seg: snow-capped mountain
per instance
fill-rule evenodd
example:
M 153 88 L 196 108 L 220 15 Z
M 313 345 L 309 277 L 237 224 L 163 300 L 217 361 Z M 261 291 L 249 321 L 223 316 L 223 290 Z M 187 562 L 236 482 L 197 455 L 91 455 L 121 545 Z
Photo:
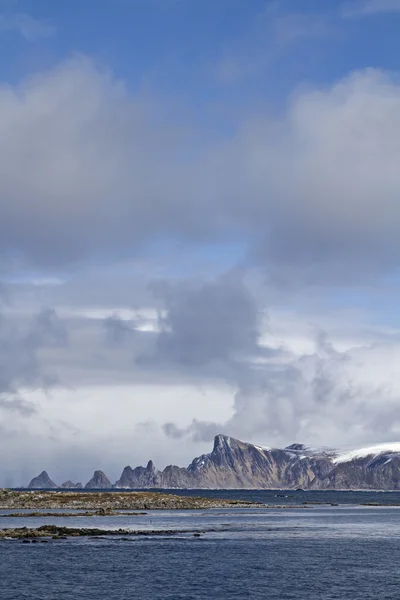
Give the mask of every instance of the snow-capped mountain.
M 387 456 L 389 461 L 396 455 L 400 455 L 400 442 L 395 443 L 388 443 L 380 444 L 359 449 L 354 449 L 337 455 L 334 461 L 337 464 L 370 457 Z
M 313 485 L 314 489 L 362 489 L 393 490 L 400 489 L 400 443 L 386 443 L 363 448 L 351 450 L 337 455 L 332 461 L 333 467 L 329 474 L 324 478 L 315 481 Z
M 112 487 L 121 488 L 205 488 L 238 489 L 243 488 L 270 489 L 360 489 L 393 490 L 400 489 L 400 443 L 384 444 L 342 452 L 329 448 L 315 448 L 299 444 L 293 444 L 282 449 L 260 446 L 244 442 L 225 435 L 217 435 L 214 440 L 213 452 L 195 458 L 187 468 L 168 466 L 162 471 L 157 470 L 151 460 L 146 467 L 125 467 L 120 478 Z M 102 472 L 98 471 L 92 479 L 85 487 L 111 487 L 111 483 Z M 34 478 L 28 487 L 43 487 L 45 480 L 41 474 L 40 478 Z M 55 486 L 46 474 L 46 480 Z

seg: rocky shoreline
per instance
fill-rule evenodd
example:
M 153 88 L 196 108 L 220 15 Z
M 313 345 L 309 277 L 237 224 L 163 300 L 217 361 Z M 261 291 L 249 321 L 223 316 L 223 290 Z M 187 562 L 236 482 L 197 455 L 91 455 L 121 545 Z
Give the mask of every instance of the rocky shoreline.
M 0 514 L 0 518 L 46 518 L 50 517 L 61 518 L 89 517 L 108 516 L 144 516 L 148 514 L 145 512 L 117 511 L 101 509 L 96 511 L 72 512 L 45 512 L 41 511 L 27 512 L 19 512 Z
M 187 496 L 180 496 L 158 492 L 104 492 L 42 491 L 18 491 L 3 489 L 0 493 L 0 510 L 14 510 L 6 514 L 1 514 L 0 518 L 18 518 L 37 517 L 37 518 L 118 516 L 138 516 L 148 514 L 142 510 L 196 510 L 200 509 L 253 507 L 262 506 L 261 504 L 243 501 L 213 499 Z M 0 528 L 0 540 L 21 540 L 25 543 L 45 542 L 51 539 L 65 539 L 83 537 L 121 536 L 126 539 L 136 536 L 147 536 L 187 534 L 197 537 L 204 533 L 196 530 L 135 530 L 125 529 L 73 528 L 51 524 L 46 524 L 36 528 L 24 527 Z M 60 512 L 48 512 L 56 509 Z
M 189 510 L 219 508 L 232 508 L 264 506 L 263 504 L 247 501 L 216 499 L 176 495 L 159 492 L 125 492 L 121 491 L 99 492 L 65 491 L 60 490 L 52 491 L 42 491 L 38 490 L 20 491 L 1 489 L 0 494 L 0 509 L 6 509 L 19 510 L 24 509 L 49 510 L 61 509 L 68 510 L 72 509 L 86 511 L 104 511 L 100 514 L 111 514 L 111 511 L 177 510 Z
M 63 539 L 83 537 L 91 537 L 100 538 L 112 536 L 134 537 L 143 536 L 150 537 L 150 536 L 188 534 L 198 537 L 208 532 L 190 529 L 171 530 L 135 530 L 123 529 L 107 530 L 96 528 L 77 528 L 61 527 L 54 525 L 44 525 L 37 528 L 29 528 L 25 527 L 15 528 L 8 528 L 0 530 L 0 540 L 6 540 L 19 539 L 25 541 L 39 541 L 44 538 L 51 539 Z

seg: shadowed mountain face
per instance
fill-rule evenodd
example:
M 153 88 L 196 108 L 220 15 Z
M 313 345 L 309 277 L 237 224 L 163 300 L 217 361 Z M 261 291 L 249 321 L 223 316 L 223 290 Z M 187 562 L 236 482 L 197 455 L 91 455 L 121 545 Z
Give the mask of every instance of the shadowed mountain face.
M 353 489 L 392 490 L 400 490 L 400 456 L 396 453 L 390 452 L 386 452 L 377 456 L 373 454 L 363 457 L 357 458 L 335 465 L 325 478 L 314 481 L 313 489 L 334 489 L 349 490 Z
M 304 447 L 291 447 L 284 449 L 274 449 L 261 447 L 243 442 L 226 436 L 219 435 L 215 439 L 212 453 L 194 460 L 187 469 L 201 483 L 201 487 L 216 487 L 231 488 L 305 488 L 310 486 L 315 477 L 322 477 L 330 470 L 330 458 L 325 454 L 305 456 Z
M 59 487 L 50 479 L 50 478 L 46 471 L 43 471 L 41 474 L 36 477 L 32 479 L 28 486 L 29 488 L 34 489 L 51 489 Z
M 85 489 L 109 489 L 113 487 L 129 489 L 144 488 L 162 488 L 279 489 L 367 489 L 390 490 L 400 489 L 400 444 L 378 446 L 340 455 L 337 451 L 326 449 L 313 449 L 300 444 L 294 444 L 283 449 L 268 448 L 246 443 L 224 435 L 217 435 L 214 440 L 214 446 L 212 452 L 194 459 L 187 468 L 168 466 L 162 471 L 158 471 L 151 460 L 146 467 L 125 467 L 120 477 L 114 486 L 102 471 L 95 471 L 93 478 L 86 484 Z M 33 479 L 28 487 L 35 488 L 57 488 L 45 471 L 39 476 Z M 62 487 L 79 487 L 71 482 L 66 482 Z
M 91 480 L 85 485 L 85 489 L 110 489 L 112 486 L 111 482 L 103 472 L 99 470 L 96 470 Z
M 140 467 L 133 469 L 126 467 L 115 487 L 135 488 L 146 487 L 175 488 L 265 488 L 308 488 L 316 477 L 324 477 L 332 467 L 330 456 L 324 452 L 317 455 L 304 456 L 307 451 L 299 444 L 283 450 L 263 448 L 221 435 L 217 435 L 214 441 L 214 447 L 212 452 L 194 459 L 187 469 L 169 465 L 161 472 L 156 470 L 151 460 L 146 468 Z
M 115 483 L 115 487 L 120 488 L 135 488 L 161 487 L 161 473 L 155 469 L 153 462 L 149 461 L 146 468 L 140 466 L 133 469 L 129 466 L 125 467 L 119 480 Z

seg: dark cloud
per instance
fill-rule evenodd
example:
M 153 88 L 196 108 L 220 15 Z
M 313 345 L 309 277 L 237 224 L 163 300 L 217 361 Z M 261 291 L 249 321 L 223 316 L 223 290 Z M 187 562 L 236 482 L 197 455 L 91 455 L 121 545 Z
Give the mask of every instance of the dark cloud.
M 188 429 L 186 428 L 181 428 L 177 427 L 174 423 L 165 423 L 162 427 L 162 429 L 166 436 L 176 439 L 180 439 L 184 437 L 188 434 Z
M 134 334 L 135 330 L 134 324 L 125 321 L 116 315 L 112 315 L 114 316 L 109 317 L 104 320 L 104 324 L 105 334 L 107 342 L 113 345 L 119 345 L 127 342 L 131 340 L 132 335 Z
M 179 428 L 173 423 L 167 423 L 162 426 L 162 432 L 168 437 L 177 440 L 190 437 L 195 442 L 203 441 L 207 442 L 211 442 L 215 436 L 225 430 L 229 432 L 226 428 L 227 424 L 220 424 L 212 422 L 207 422 L 195 419 L 193 419 L 192 423 L 188 426 L 184 428 Z
M 9 398 L 4 396 L 0 392 L 0 408 L 8 411 L 15 412 L 23 416 L 31 416 L 37 413 L 37 409 L 35 405 L 31 402 L 17 396 L 13 396 Z
M 32 319 L 26 339 L 26 343 L 34 348 L 38 348 L 44 346 L 56 347 L 59 346 L 63 347 L 67 345 L 69 341 L 68 332 L 65 325 L 58 316 L 55 310 L 51 308 L 44 309 Z
M 19 321 L 12 318 L 3 311 L 0 315 L 0 395 L 7 395 L 1 406 L 10 408 L 11 403 L 22 412 L 28 415 L 27 405 L 17 395 L 21 388 L 32 388 L 41 387 L 45 388 L 54 384 L 56 380 L 55 375 L 50 373 L 40 363 L 39 354 L 42 349 L 63 346 L 67 343 L 67 333 L 54 310 L 46 309 L 35 315 L 32 319 Z M 16 396 L 11 399 L 12 394 Z
M 215 362 L 234 362 L 258 355 L 260 351 L 258 340 L 260 333 L 261 315 L 254 299 L 244 283 L 240 274 L 232 272 L 212 282 L 192 288 L 185 286 L 166 286 L 158 292 L 164 297 L 165 316 L 159 319 L 160 332 L 157 343 L 158 351 L 160 357 L 183 364 L 200 366 Z

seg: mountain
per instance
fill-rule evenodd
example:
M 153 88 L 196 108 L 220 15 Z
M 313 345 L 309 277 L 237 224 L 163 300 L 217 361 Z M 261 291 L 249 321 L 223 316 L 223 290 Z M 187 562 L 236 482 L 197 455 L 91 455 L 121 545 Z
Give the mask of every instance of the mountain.
M 263 447 L 244 442 L 225 435 L 217 435 L 214 440 L 214 446 L 212 452 L 194 459 L 187 468 L 168 466 L 162 471 L 157 471 L 151 460 L 146 467 L 126 467 L 115 486 L 121 488 L 144 488 L 148 487 L 169 488 L 272 489 L 379 489 L 383 490 L 400 489 L 400 444 L 386 444 L 343 453 L 327 448 L 311 448 L 301 444 L 293 444 L 282 449 Z
M 155 469 L 151 460 L 147 466 L 134 469 L 126 467 L 116 484 L 117 488 L 135 488 L 148 487 L 171 488 L 254 488 L 258 489 L 310 487 L 315 477 L 322 478 L 332 469 L 331 454 L 327 451 L 311 451 L 300 445 L 294 445 L 282 450 L 252 445 L 224 435 L 215 436 L 213 452 L 194 459 L 186 469 L 170 465 L 161 472 Z
M 110 481 L 105 474 L 101 470 L 96 470 L 91 480 L 85 485 L 85 489 L 109 489 L 113 487 Z
M 326 476 L 313 482 L 313 489 L 329 489 L 394 490 L 400 489 L 400 444 L 383 444 L 345 453 L 333 459 L 333 467 Z
M 244 442 L 225 435 L 216 435 L 212 452 L 195 458 L 187 468 L 170 465 L 162 471 L 157 470 L 151 460 L 146 467 L 125 467 L 120 477 L 113 487 L 110 481 L 102 471 L 96 471 L 90 481 L 85 485 L 85 489 L 108 489 L 112 487 L 129 489 L 144 488 L 239 489 L 304 489 L 319 490 L 336 489 L 395 490 L 400 489 L 400 443 L 379 445 L 343 453 L 330 448 L 313 448 L 300 444 L 293 444 L 282 449 L 260 446 Z M 57 488 L 44 471 L 40 476 L 32 480 L 28 487 L 35 488 Z M 82 486 L 68 481 L 61 487 L 76 488 Z
M 152 461 L 150 460 L 145 468 L 140 466 L 133 469 L 129 466 L 125 467 L 119 480 L 115 484 L 115 488 L 138 488 L 161 487 L 161 476 L 160 472 L 156 470 Z
M 29 489 L 54 489 L 58 487 L 50 478 L 46 471 L 44 471 L 39 475 L 32 479 L 28 486 Z
M 315 453 L 308 451 L 301 445 L 295 445 L 282 449 L 277 449 L 249 444 L 224 435 L 217 435 L 214 441 L 213 451 L 196 459 L 189 465 L 188 470 L 190 474 L 201 487 L 242 488 L 288 488 L 309 487 L 316 477 L 322 477 L 330 471 L 330 457 L 323 452 Z

